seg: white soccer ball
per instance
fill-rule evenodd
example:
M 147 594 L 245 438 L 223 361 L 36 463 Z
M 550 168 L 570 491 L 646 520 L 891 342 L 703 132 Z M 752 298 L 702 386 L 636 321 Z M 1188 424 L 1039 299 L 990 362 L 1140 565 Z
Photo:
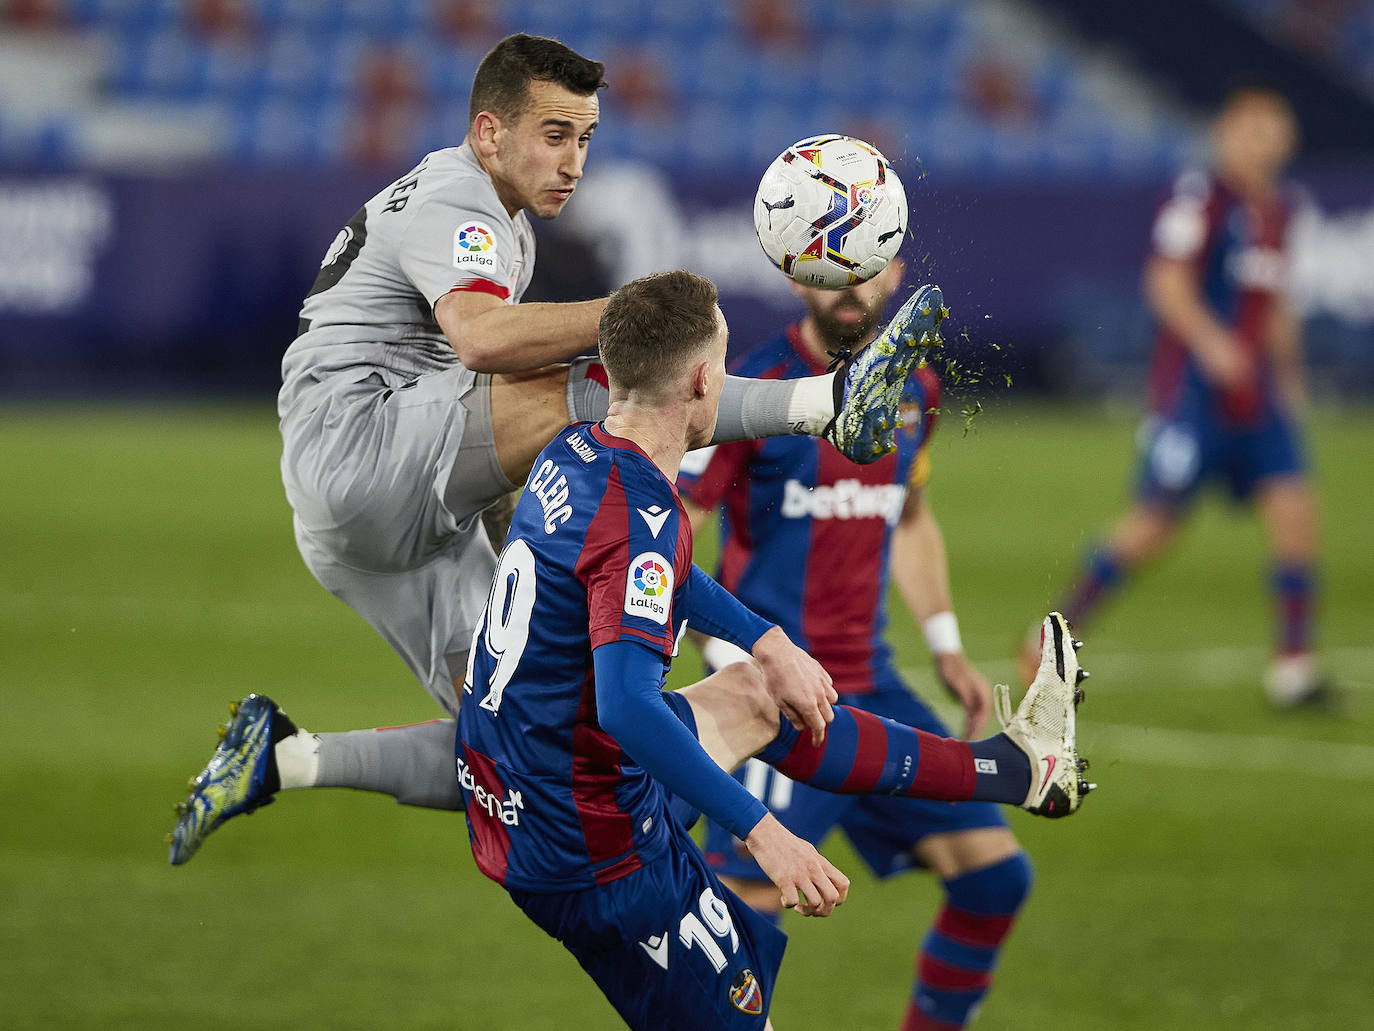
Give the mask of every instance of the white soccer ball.
M 871 145 L 848 136 L 830 134 L 807 138 L 788 148 L 765 170 L 754 201 L 754 224 L 765 253 L 786 275 L 805 285 L 828 289 L 841 289 L 867 280 L 882 270 L 899 249 L 907 228 L 907 201 L 901 181 L 881 153 Z

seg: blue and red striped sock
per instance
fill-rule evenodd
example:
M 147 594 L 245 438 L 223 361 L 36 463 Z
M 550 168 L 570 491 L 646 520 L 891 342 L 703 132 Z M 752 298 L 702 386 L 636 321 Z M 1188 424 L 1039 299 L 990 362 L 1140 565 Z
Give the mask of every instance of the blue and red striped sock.
M 1271 574 L 1271 587 L 1278 609 L 1278 655 L 1302 655 L 1311 650 L 1311 615 L 1313 598 L 1315 593 L 1315 577 L 1310 566 L 1306 564 L 1284 564 L 1276 567 Z
M 1070 623 L 1081 628 L 1104 599 L 1119 586 L 1124 569 L 1121 561 L 1109 550 L 1102 546 L 1090 551 L 1071 597 L 1060 609 Z
M 955 1031 L 967 1025 L 989 988 L 1001 945 L 1012 926 L 1017 912 L 1029 893 L 1033 879 L 1033 865 L 1023 851 L 1004 860 L 945 881 L 946 900 L 925 938 L 916 965 L 917 980 L 900 1031 Z
M 840 705 L 820 747 L 812 744 L 809 732 L 799 732 L 784 720 L 777 737 L 757 755 L 793 780 L 835 793 L 903 795 L 947 801 L 981 800 L 1019 803 L 1026 797 L 1030 782 L 1029 760 L 1002 735 L 972 744 L 957 739 L 940 737 L 852 707 Z M 975 759 L 995 758 L 990 767 L 975 768 Z

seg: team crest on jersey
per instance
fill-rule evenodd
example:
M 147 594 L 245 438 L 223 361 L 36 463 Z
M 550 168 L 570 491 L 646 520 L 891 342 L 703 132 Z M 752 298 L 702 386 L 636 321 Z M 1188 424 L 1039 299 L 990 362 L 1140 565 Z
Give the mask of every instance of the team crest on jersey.
M 737 975 L 730 985 L 729 993 L 730 1001 L 735 1008 L 748 1015 L 759 1015 L 763 1010 L 763 995 L 761 987 L 752 971 L 746 968 Z
M 673 582 L 672 564 L 659 553 L 647 552 L 634 557 L 628 570 L 624 611 L 628 614 L 650 619 L 662 625 L 667 625 Z
M 491 228 L 483 222 L 473 221 L 464 224 L 455 230 L 453 244 L 453 265 L 458 268 L 469 268 L 492 269 L 495 264 L 493 257 L 496 245 Z

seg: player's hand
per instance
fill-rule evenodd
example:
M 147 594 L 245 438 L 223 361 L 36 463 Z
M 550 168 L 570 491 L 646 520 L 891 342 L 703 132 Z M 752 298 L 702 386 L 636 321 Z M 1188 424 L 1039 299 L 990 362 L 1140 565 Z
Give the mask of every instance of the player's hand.
M 781 628 L 774 626 L 755 643 L 752 654 L 762 670 L 769 695 L 792 726 L 799 730 L 811 730 L 813 744 L 818 746 L 824 741 L 827 724 L 834 720 L 833 703 L 839 700 L 830 676 L 810 655 L 794 645 Z
M 1254 360 L 1244 347 L 1233 335 L 1226 333 L 1208 339 L 1205 345 L 1194 348 L 1194 352 L 1205 376 L 1213 385 L 1226 391 L 1242 391 L 1253 387 L 1257 381 L 1258 371 Z
M 973 740 L 980 735 L 989 718 L 991 711 L 991 689 L 988 680 L 979 672 L 962 652 L 951 652 L 937 655 L 935 661 L 937 674 L 948 691 L 959 703 L 965 712 L 964 739 Z
M 767 814 L 759 822 L 744 841 L 754 859 L 780 892 L 781 904 L 784 908 L 795 909 L 804 916 L 827 916 L 846 899 L 850 880 L 820 854 L 810 843 L 795 836 L 780 824 L 772 814 Z

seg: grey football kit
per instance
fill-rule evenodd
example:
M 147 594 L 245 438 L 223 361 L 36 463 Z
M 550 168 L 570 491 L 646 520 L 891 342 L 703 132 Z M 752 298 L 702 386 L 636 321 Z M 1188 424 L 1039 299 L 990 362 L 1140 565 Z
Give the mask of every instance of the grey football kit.
M 279 404 L 283 442 L 282 472 L 301 555 L 319 582 L 358 612 L 383 636 L 448 713 L 458 711 L 451 680 L 463 671 L 472 631 L 488 592 L 496 558 L 482 529 L 480 511 L 513 487 L 497 464 L 490 420 L 490 377 L 464 368 L 433 315 L 434 303 L 452 290 L 480 290 L 516 304 L 529 284 L 534 262 L 534 237 L 524 211 L 508 216 L 489 178 L 466 145 L 430 153 L 411 171 L 368 201 L 337 236 L 301 309 L 301 333 L 285 354 Z
M 483 512 L 514 490 L 498 463 L 491 417 L 491 376 L 464 368 L 433 313 L 438 299 L 453 291 L 478 291 L 517 304 L 533 278 L 534 237 L 525 211 L 508 215 L 489 177 L 466 144 L 433 152 L 366 203 L 336 236 L 302 307 L 299 334 L 284 355 L 278 405 L 283 442 L 282 473 L 301 557 L 320 583 L 361 615 L 396 651 L 449 717 L 412 726 L 318 734 L 299 729 L 270 698 L 254 694 L 234 704 L 211 761 L 192 782 L 168 841 L 170 862 L 184 864 L 224 821 L 268 803 L 282 787 L 346 787 L 388 794 L 405 804 L 452 810 L 463 808 L 455 766 L 456 675 L 465 670 L 474 627 L 483 615 L 497 560 L 483 526 Z M 826 434 L 855 462 L 871 462 L 891 448 L 896 432 L 898 395 L 916 361 L 936 340 L 945 311 L 938 288 L 926 285 L 907 300 L 874 346 L 842 360 L 834 374 L 793 380 L 724 378 L 713 443 L 797 433 Z M 596 359 L 579 358 L 566 367 L 568 422 L 600 421 L 609 409 L 607 378 Z
M 278 404 L 283 438 L 282 473 L 301 557 L 320 583 L 356 611 L 386 640 L 451 718 L 459 711 L 454 679 L 464 671 L 474 628 L 485 606 L 497 561 L 481 520 L 482 511 L 514 489 L 498 465 L 491 419 L 491 376 L 465 369 L 433 314 L 438 299 L 455 290 L 481 291 L 515 305 L 529 286 L 534 264 L 534 237 L 525 211 L 510 216 L 468 145 L 431 152 L 416 167 L 377 194 L 354 215 L 331 244 L 301 311 L 300 333 L 285 354 Z M 315 786 L 341 786 L 383 792 L 405 803 L 452 810 L 462 807 L 453 768 L 454 724 L 443 721 L 411 727 L 313 735 L 319 746 Z M 822 429 L 815 413 L 816 390 L 829 402 L 833 387 L 828 376 L 804 399 L 796 381 L 725 378 L 714 442 Z M 586 359 L 570 365 L 566 392 L 570 422 L 605 418 L 609 402 L 605 377 Z

